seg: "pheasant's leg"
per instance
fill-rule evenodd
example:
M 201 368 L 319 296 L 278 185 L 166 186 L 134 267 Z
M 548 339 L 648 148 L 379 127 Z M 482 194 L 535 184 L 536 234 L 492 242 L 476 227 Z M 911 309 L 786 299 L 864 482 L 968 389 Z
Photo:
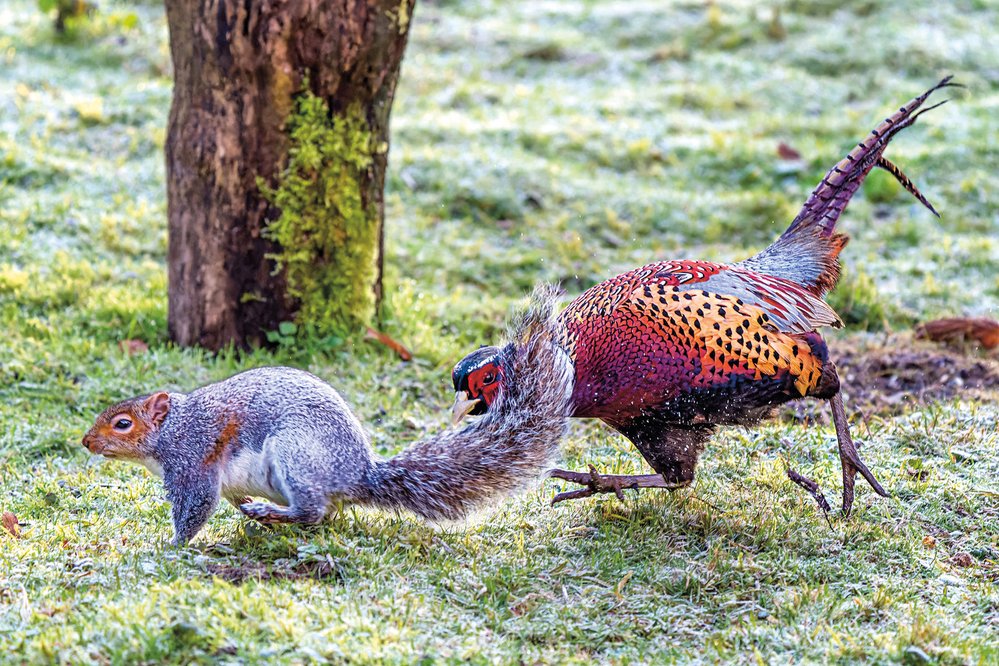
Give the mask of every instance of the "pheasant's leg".
M 842 400 L 841 394 L 837 393 L 830 400 L 841 460 L 843 479 L 843 515 L 849 516 L 854 498 L 854 492 L 855 478 L 858 470 L 878 494 L 885 497 L 889 496 L 860 458 L 849 432 L 849 428 Z
M 789 479 L 807 492 L 813 497 L 824 514 L 831 527 L 831 523 L 829 519 L 829 514 L 831 508 L 823 494 L 820 487 L 816 481 L 802 475 L 790 467 L 785 459 L 786 473 Z M 792 443 L 786 439 L 782 439 L 782 442 L 788 450 L 794 449 Z
M 660 474 L 634 475 L 603 475 L 598 473 L 594 467 L 590 464 L 588 473 L 570 471 L 557 469 L 549 471 L 547 476 L 586 486 L 584 489 L 562 492 L 556 495 L 552 501 L 552 505 L 568 500 L 588 497 L 595 494 L 613 492 L 619 499 L 623 500 L 623 490 L 627 489 L 654 488 L 677 489 L 688 486 L 691 481 L 684 481 L 676 483 L 667 482 Z

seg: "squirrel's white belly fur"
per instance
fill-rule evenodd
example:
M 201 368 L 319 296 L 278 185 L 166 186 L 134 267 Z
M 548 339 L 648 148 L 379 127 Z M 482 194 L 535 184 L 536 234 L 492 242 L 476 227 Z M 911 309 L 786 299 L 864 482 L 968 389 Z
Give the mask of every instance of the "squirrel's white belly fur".
M 262 450 L 243 449 L 233 456 L 223 468 L 221 475 L 221 495 L 225 498 L 238 503 L 245 497 L 260 497 L 285 505 L 289 503 L 287 498 L 280 488 L 275 486 L 274 480 L 280 478 L 273 468 L 273 458 L 268 452 L 268 447 L 264 446 Z
M 162 466 L 159 462 L 152 458 L 145 458 L 137 461 L 137 462 L 151 472 L 155 476 L 161 479 L 164 477 L 164 471 Z
M 221 496 L 238 504 L 246 497 L 259 497 L 287 504 L 287 498 L 281 490 L 275 487 L 271 481 L 274 477 L 271 469 L 272 461 L 264 451 L 243 450 L 231 459 L 227 465 L 223 467 L 220 480 Z M 136 461 L 160 479 L 165 475 L 162 466 L 153 458 L 147 458 Z

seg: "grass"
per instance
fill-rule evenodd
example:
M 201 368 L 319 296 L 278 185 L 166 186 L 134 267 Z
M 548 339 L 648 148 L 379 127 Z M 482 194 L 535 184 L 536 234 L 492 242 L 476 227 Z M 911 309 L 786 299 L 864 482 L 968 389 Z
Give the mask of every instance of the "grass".
M 306 340 L 269 352 L 208 354 L 172 347 L 166 338 L 165 204 L 162 147 L 171 91 L 165 21 L 158 3 L 101 2 L 98 15 L 63 42 L 30 0 L 13 0 L 0 7 L 0 320 L 0 506 L 24 522 L 22 540 L 0 533 L 0 660 L 12 663 L 263 662 L 785 663 L 824 662 L 987 664 L 999 661 L 999 404 L 959 399 L 857 421 L 866 460 L 893 496 L 884 501 L 861 486 L 853 518 L 827 526 L 809 499 L 784 478 L 783 455 L 835 496 L 840 486 L 832 428 L 777 420 L 751 430 L 725 429 L 712 440 L 692 490 L 547 507 L 556 486 L 550 481 L 469 524 L 434 530 L 409 517 L 347 509 L 322 528 L 261 530 L 224 506 L 190 548 L 170 549 L 168 508 L 159 483 L 139 468 L 93 461 L 77 443 L 94 416 L 112 400 L 157 388 L 188 389 L 254 365 L 285 363 L 308 368 L 336 384 L 386 455 L 447 423 L 450 365 L 472 347 L 495 340 L 509 311 L 538 279 L 559 280 L 572 295 L 604 278 L 657 258 L 739 259 L 766 245 L 779 232 L 824 172 L 891 110 L 950 72 L 969 87 L 892 143 L 888 156 L 910 174 L 944 216 L 938 220 L 882 181 L 859 193 L 841 223 L 854 239 L 844 253 L 849 278 L 833 298 L 853 326 L 833 347 L 944 314 L 996 315 L 999 302 L 999 153 L 995 152 L 999 58 L 990 3 L 781 2 L 762 7 L 740 2 L 426 2 L 417 8 L 395 108 L 387 206 L 388 331 L 416 351 L 408 365 L 368 342 L 332 349 Z M 595 423 L 580 422 L 563 446 L 566 465 L 631 473 L 644 465 L 627 443 Z M 128 357 L 118 343 L 135 338 L 150 344 L 148 352 Z M 780 141 L 804 155 L 799 164 L 777 159 Z

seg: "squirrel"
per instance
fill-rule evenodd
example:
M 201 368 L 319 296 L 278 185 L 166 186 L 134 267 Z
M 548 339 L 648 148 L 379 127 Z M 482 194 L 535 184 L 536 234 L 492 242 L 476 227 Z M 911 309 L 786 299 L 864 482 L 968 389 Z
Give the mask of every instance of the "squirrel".
M 175 545 L 187 544 L 205 524 L 223 497 L 249 517 L 263 523 L 320 523 L 336 501 L 394 510 L 406 509 L 432 522 L 457 520 L 501 496 L 515 492 L 539 478 L 548 468 L 566 428 L 573 378 L 571 362 L 555 341 L 557 289 L 549 284 L 536 287 L 527 310 L 509 332 L 510 341 L 500 352 L 505 356 L 503 389 L 486 416 L 468 427 L 427 437 L 387 460 L 376 456 L 360 423 L 334 388 L 311 373 L 287 367 L 265 367 L 249 370 L 185 394 L 162 391 L 125 400 L 105 409 L 81 441 L 92 454 L 140 463 L 163 480 L 172 509 Z

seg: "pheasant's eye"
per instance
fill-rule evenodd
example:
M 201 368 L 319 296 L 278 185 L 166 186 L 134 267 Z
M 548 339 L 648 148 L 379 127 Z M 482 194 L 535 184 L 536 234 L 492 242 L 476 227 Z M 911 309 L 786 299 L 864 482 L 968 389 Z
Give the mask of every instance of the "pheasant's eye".
M 485 384 L 489 384 L 493 382 L 496 378 L 494 373 L 490 372 L 489 372 L 484 375 L 483 379 L 483 383 Z
M 120 417 L 114 421 L 113 426 L 115 430 L 125 431 L 131 428 L 133 424 L 129 418 L 124 417 Z

